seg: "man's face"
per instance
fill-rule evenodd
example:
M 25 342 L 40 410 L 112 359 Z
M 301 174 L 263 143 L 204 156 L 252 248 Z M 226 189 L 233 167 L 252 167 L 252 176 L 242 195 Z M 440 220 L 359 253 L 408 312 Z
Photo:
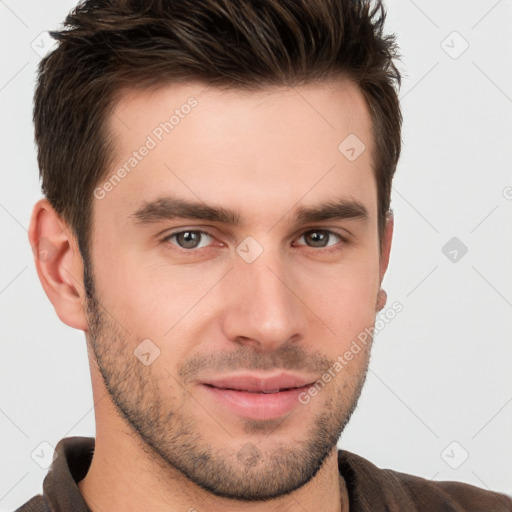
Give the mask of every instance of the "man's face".
M 308 482 L 336 447 L 337 440 L 355 407 L 365 379 L 369 357 L 370 341 L 348 364 L 336 365 L 358 334 L 374 324 L 381 273 L 377 221 L 377 191 L 373 173 L 371 123 L 361 92 L 349 82 L 332 83 L 296 88 L 283 88 L 258 92 L 222 91 L 194 83 L 168 86 L 155 91 L 124 93 L 108 123 L 115 140 L 114 166 L 95 191 L 91 256 L 95 300 L 89 301 L 89 339 L 113 403 L 144 445 L 157 453 L 162 465 L 176 468 L 194 482 L 216 495 L 248 500 L 269 499 L 294 490 Z M 306 393 L 315 381 L 322 381 L 315 394 Z M 197 203 L 200 207 L 185 208 L 177 202 Z M 331 379 L 321 379 L 330 368 Z

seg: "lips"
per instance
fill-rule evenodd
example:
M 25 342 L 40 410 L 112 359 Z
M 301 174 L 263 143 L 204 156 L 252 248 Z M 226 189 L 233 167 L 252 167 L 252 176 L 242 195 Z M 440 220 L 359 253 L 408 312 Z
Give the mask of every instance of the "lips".
M 306 378 L 302 376 L 286 373 L 281 373 L 270 377 L 266 377 L 262 375 L 250 374 L 241 374 L 205 380 L 202 384 L 221 389 L 239 391 L 243 391 L 251 393 L 260 393 L 271 394 L 303 387 L 310 385 L 315 381 L 315 378 Z
M 239 417 L 259 421 L 271 420 L 279 418 L 302 406 L 299 398 L 317 379 L 282 372 L 268 377 L 264 374 L 238 374 L 204 380 L 201 384 L 199 392 L 204 394 L 208 403 L 213 400 L 215 410 L 230 414 L 234 414 Z

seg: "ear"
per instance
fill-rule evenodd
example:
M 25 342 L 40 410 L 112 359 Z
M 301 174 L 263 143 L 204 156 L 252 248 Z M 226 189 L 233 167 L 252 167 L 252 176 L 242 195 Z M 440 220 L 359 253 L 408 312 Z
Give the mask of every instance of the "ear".
M 34 205 L 29 230 L 29 240 L 34 254 L 34 258 L 38 276 L 45 292 L 54 307 L 57 314 L 61 321 L 70 326 L 85 331 L 87 327 L 85 311 L 85 295 L 83 283 L 83 263 L 76 239 L 67 223 L 63 221 L 50 204 L 47 199 L 41 199 Z
M 380 271 L 379 286 L 381 285 L 386 271 L 388 267 L 394 226 L 394 219 L 392 211 L 389 211 L 386 216 L 386 222 L 382 240 L 379 264 Z M 378 292 L 377 305 L 377 310 L 379 311 L 384 308 L 387 300 L 387 293 L 381 287 Z

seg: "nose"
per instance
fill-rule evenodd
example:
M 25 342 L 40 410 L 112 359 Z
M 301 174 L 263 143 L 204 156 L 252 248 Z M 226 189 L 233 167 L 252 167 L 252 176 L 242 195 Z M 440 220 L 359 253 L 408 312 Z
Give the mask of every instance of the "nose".
M 232 341 L 242 345 L 250 346 L 259 351 L 274 351 L 283 345 L 300 340 L 305 336 L 308 320 L 308 310 L 301 297 L 302 291 L 298 282 L 293 276 L 293 269 L 283 261 L 277 250 L 272 253 L 267 250 L 255 262 L 249 263 L 237 256 L 234 267 L 224 285 L 229 296 L 225 303 L 223 327 L 225 336 Z

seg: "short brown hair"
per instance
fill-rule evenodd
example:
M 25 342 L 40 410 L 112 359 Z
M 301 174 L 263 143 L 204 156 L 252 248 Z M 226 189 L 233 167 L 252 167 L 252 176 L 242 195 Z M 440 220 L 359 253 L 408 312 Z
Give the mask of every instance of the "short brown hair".
M 78 241 L 82 257 L 88 259 L 93 190 L 109 171 L 113 151 L 107 121 L 121 90 L 127 87 L 146 88 L 190 80 L 200 81 L 213 86 L 253 90 L 274 86 L 294 86 L 344 76 L 356 83 L 364 95 L 371 117 L 375 145 L 374 162 L 378 196 L 378 223 L 381 242 L 390 201 L 391 185 L 400 152 L 402 118 L 397 94 L 401 77 L 394 63 L 396 56 L 395 35 L 382 35 L 386 12 L 381 2 L 345 0 L 87 0 L 78 5 L 67 17 L 61 30 L 49 32 L 60 44 L 40 62 L 34 108 L 35 137 L 43 192 L 55 209 L 71 227 Z

